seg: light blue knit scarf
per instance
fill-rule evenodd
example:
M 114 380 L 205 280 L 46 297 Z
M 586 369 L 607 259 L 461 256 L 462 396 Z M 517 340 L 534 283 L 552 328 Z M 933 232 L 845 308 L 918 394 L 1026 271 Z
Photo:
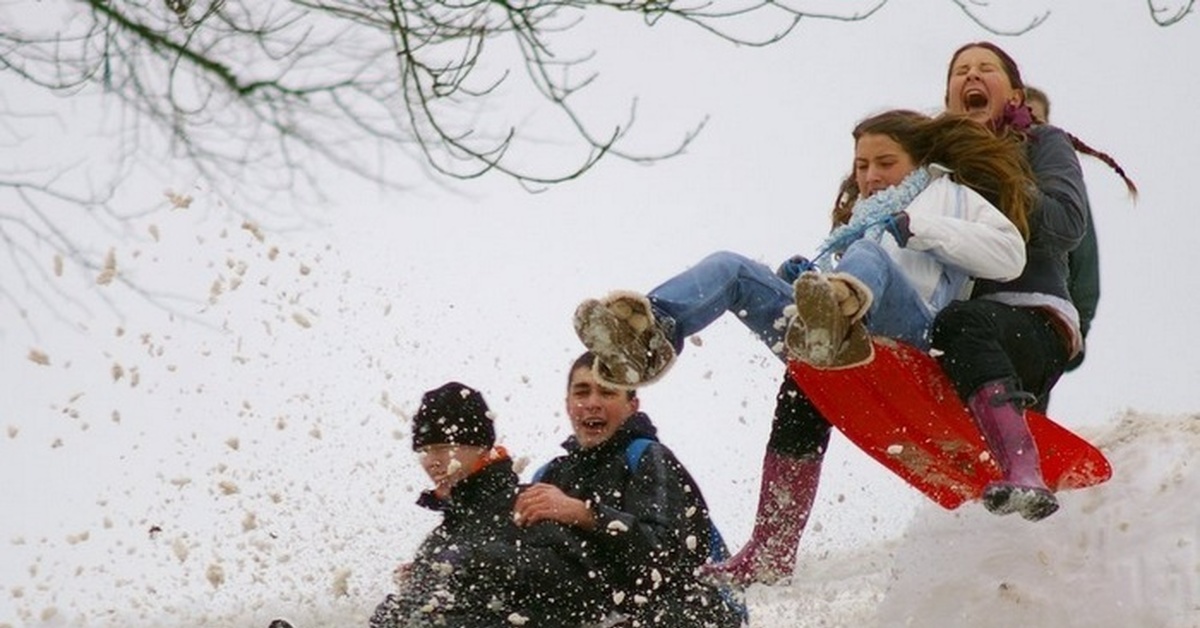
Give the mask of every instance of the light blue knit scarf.
M 877 241 L 881 238 L 889 218 L 906 208 L 918 194 L 926 188 L 932 178 L 927 167 L 919 167 L 905 177 L 899 184 L 877 192 L 869 197 L 860 199 L 854 204 L 850 220 L 832 230 L 819 249 L 813 262 L 823 271 L 832 271 L 832 255 L 842 252 L 854 242 L 861 238 L 868 238 Z

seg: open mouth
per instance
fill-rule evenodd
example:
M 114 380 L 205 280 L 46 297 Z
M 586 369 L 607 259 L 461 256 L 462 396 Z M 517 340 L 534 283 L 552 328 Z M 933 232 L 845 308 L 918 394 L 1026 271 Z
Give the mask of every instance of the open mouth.
M 585 419 L 581 421 L 581 426 L 589 430 L 601 430 L 605 428 L 607 422 L 602 419 L 598 418 L 594 418 L 590 419 Z
M 973 111 L 988 109 L 989 99 L 985 92 L 977 90 L 972 90 L 963 93 L 963 101 L 966 111 Z

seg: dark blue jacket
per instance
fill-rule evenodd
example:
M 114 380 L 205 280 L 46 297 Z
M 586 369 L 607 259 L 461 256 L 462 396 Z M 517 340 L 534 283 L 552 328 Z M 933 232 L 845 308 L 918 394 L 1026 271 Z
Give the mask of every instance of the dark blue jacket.
M 569 495 L 588 502 L 598 524 L 593 531 L 579 531 L 587 549 L 586 560 L 596 565 L 602 582 L 618 611 L 635 619 L 632 625 L 683 628 L 710 626 L 714 628 L 735 628 L 743 623 L 738 612 L 715 587 L 696 578 L 698 568 L 707 561 L 714 532 L 708 509 L 698 485 L 670 450 L 657 441 L 656 430 L 647 415 L 636 412 L 607 442 L 589 449 L 580 449 L 573 437 L 563 444 L 569 453 L 546 464 L 539 481 L 555 485 Z M 636 469 L 630 469 L 625 450 L 637 437 L 653 440 L 636 462 Z

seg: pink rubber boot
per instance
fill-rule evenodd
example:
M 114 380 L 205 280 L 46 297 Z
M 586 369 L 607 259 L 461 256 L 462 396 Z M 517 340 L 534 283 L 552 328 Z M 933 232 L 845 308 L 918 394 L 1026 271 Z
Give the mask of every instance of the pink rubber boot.
M 707 566 L 704 571 L 708 577 L 744 586 L 754 583 L 773 584 L 790 576 L 794 571 L 798 543 L 808 519 L 817 491 L 822 461 L 822 456 L 799 458 L 785 456 L 767 449 L 763 461 L 763 472 L 755 524 L 751 537 L 745 546 L 727 561 Z
M 1027 520 L 1036 521 L 1052 515 L 1059 507 L 1054 495 L 1047 487 L 1042 476 L 1038 452 L 1026 421 L 1023 402 L 1026 395 L 1020 392 L 1011 380 L 1006 379 L 986 383 L 969 396 L 968 405 L 987 443 L 1003 472 L 1003 479 L 989 484 L 984 490 L 983 503 L 990 512 L 1000 515 L 1018 512 Z

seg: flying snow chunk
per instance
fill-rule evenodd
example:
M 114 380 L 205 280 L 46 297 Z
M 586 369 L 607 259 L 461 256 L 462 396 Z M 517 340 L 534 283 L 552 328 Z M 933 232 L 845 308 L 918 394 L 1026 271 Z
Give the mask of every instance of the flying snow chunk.
M 181 194 L 169 189 L 164 191 L 164 194 L 173 209 L 187 209 L 193 201 L 193 198 L 189 195 Z
M 349 581 L 351 574 L 350 569 L 340 569 L 335 572 L 332 584 L 332 590 L 335 597 L 349 597 Z
M 251 233 L 255 239 L 262 243 L 265 239 L 265 236 L 258 225 L 250 221 L 244 221 L 241 226 L 242 229 Z
M 184 563 L 188 558 L 190 551 L 184 539 L 178 537 L 172 541 L 172 551 L 180 563 Z
M 103 267 L 100 273 L 95 280 L 96 284 L 101 285 L 109 285 L 117 275 L 116 261 L 115 254 L 115 249 L 110 248 L 106 255 Z
M 223 568 L 218 564 L 214 563 L 209 565 L 206 571 L 206 578 L 210 584 L 214 589 L 219 588 L 225 581 L 225 576 Z

